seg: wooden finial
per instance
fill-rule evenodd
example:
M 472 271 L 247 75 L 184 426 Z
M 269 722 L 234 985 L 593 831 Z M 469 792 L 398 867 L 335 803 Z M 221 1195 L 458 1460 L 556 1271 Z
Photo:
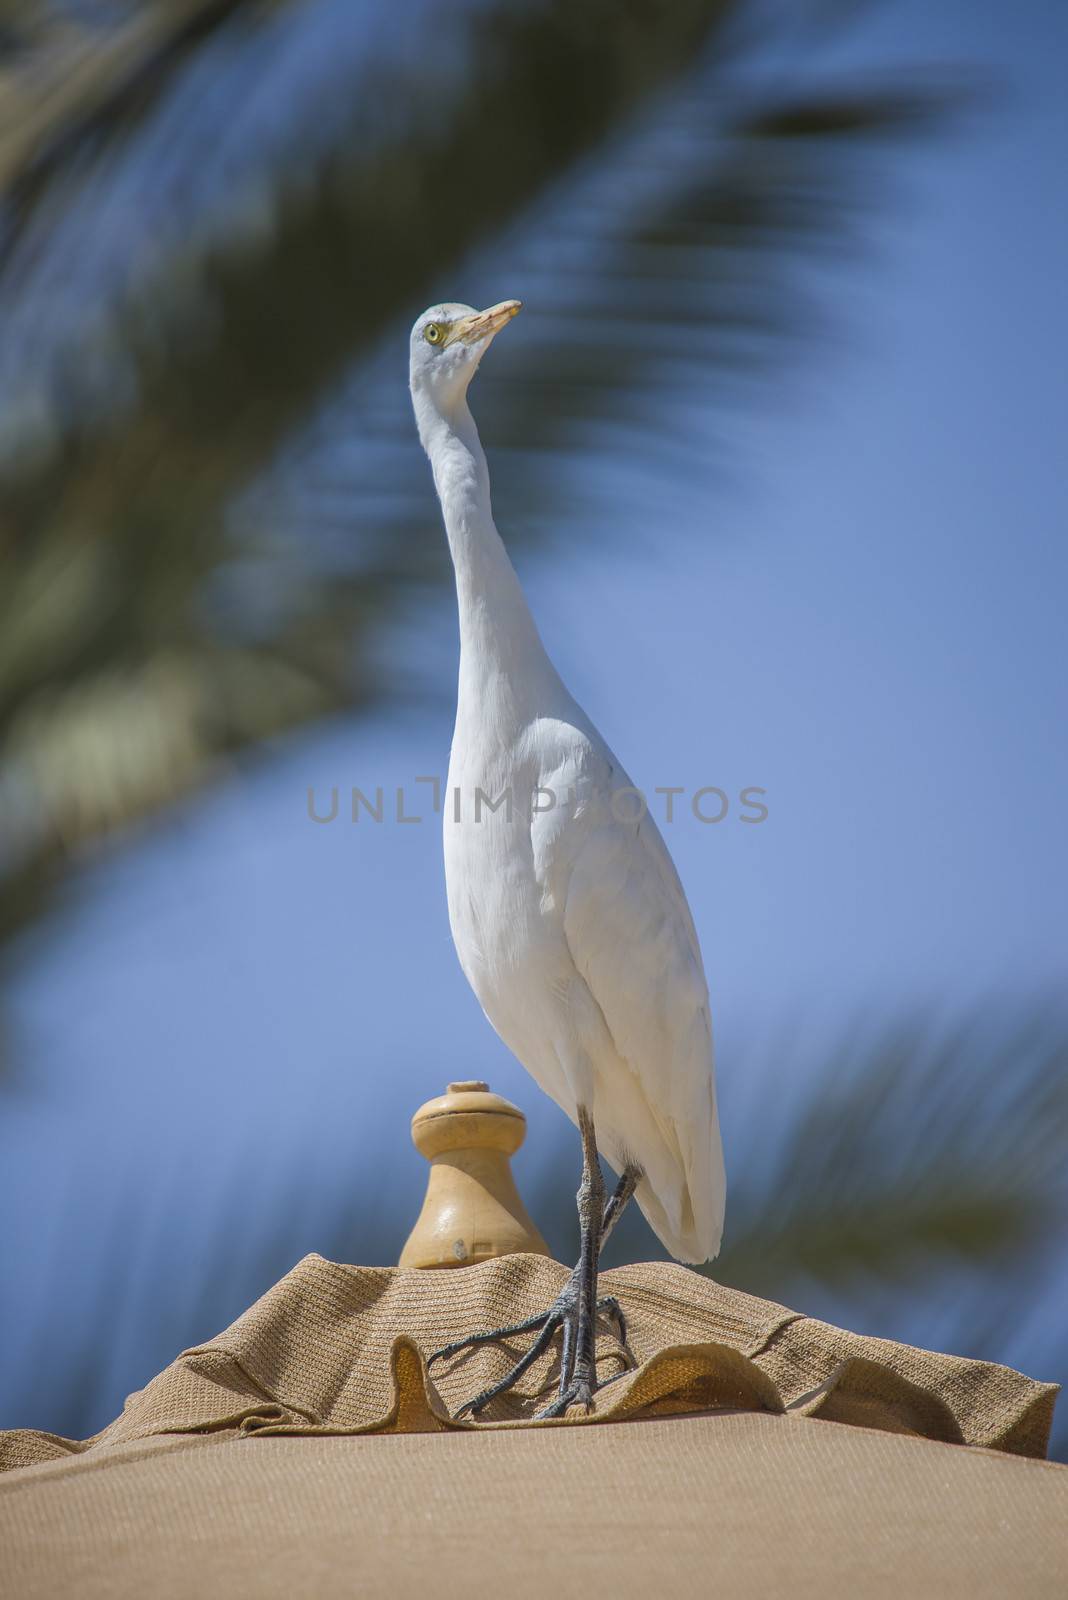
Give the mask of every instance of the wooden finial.
M 527 1213 L 515 1187 L 509 1160 L 525 1138 L 526 1120 L 522 1111 L 479 1081 L 449 1083 L 446 1094 L 423 1104 L 412 1119 L 412 1141 L 430 1163 L 428 1187 L 420 1215 L 402 1251 L 399 1266 L 423 1268 L 456 1267 L 511 1253 L 526 1252 L 549 1255 L 549 1249 Z

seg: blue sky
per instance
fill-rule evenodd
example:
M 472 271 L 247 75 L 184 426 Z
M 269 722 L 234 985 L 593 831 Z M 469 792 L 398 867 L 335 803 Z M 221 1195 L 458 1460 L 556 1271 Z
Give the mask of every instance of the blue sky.
M 726 1115 L 746 1086 L 731 1083 L 732 1063 L 752 1041 L 922 1002 L 950 1011 L 985 995 L 1064 990 L 1068 783 L 1065 492 L 1067 214 L 1063 205 L 1065 13 L 1054 4 L 992 9 L 907 2 L 873 15 L 829 61 L 977 62 L 1003 90 L 950 132 L 905 149 L 867 251 L 816 281 L 837 336 L 728 429 L 732 475 L 674 486 L 655 540 L 560 540 L 549 553 L 525 552 L 520 567 L 547 644 L 568 683 L 641 784 L 766 788 L 768 822 L 703 827 L 686 815 L 664 831 L 691 899 L 709 970 Z M 61 1360 L 69 1329 L 40 1330 L 61 1285 L 79 1286 L 104 1233 L 118 1241 L 130 1265 L 119 1294 L 145 1297 L 134 1277 L 160 1277 L 158 1349 L 188 1324 L 188 1285 L 208 1258 L 219 1222 L 258 1238 L 257 1204 L 279 1183 L 291 1194 L 292 1258 L 315 1246 L 323 1199 L 308 1168 L 350 1175 L 354 1208 L 387 1215 L 381 1259 L 396 1255 L 398 1221 L 418 1209 L 423 1172 L 406 1134 L 410 1112 L 453 1077 L 484 1077 L 526 1109 L 531 1125 L 519 1179 L 566 1135 L 563 1122 L 493 1035 L 466 987 L 450 947 L 437 826 L 313 825 L 306 816 L 306 787 L 391 786 L 446 769 L 456 648 L 447 596 L 427 647 L 439 651 L 440 702 L 422 710 L 326 727 L 222 789 L 101 871 L 87 900 L 27 965 L 11 1001 L 24 1074 L 5 1104 L 0 1183 L 11 1217 L 2 1279 L 26 1312 L 4 1345 L 2 1422 L 49 1424 L 14 1401 L 45 1341 Z M 658 483 L 633 499 L 621 474 L 619 517 L 657 517 Z M 114 1392 L 148 1376 L 116 1335 Z M 525 292 L 520 270 L 493 297 Z

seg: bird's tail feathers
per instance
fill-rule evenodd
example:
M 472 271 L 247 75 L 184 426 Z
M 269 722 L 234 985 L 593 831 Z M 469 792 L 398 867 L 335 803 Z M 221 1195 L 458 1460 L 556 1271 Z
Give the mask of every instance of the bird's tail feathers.
M 696 1214 L 691 1196 L 686 1192 L 682 1198 L 682 1204 L 678 1218 L 672 1217 L 653 1191 L 647 1179 L 642 1178 L 635 1192 L 637 1203 L 657 1236 L 673 1258 L 683 1263 L 697 1265 L 714 1259 L 720 1248 L 723 1223 L 723 1205 L 709 1204 L 703 1214 Z

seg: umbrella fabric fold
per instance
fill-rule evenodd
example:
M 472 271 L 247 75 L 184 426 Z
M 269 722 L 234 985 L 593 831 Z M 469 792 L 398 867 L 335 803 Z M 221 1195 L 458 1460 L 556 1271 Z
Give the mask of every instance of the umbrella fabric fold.
M 568 1270 L 543 1256 L 512 1254 L 466 1268 L 435 1271 L 347 1266 L 310 1254 L 220 1335 L 184 1353 L 125 1404 L 122 1414 L 92 1440 L 74 1441 L 26 1429 L 0 1433 L 0 1470 L 25 1467 L 169 1434 L 245 1436 L 395 1434 L 574 1426 L 689 1413 L 758 1412 L 823 1420 L 1023 1456 L 1044 1457 L 1058 1388 L 1003 1367 L 851 1333 L 729 1288 L 674 1264 L 646 1263 L 603 1273 L 601 1291 L 618 1299 L 627 1316 L 627 1343 L 621 1344 L 613 1318 L 601 1320 L 597 1345 L 599 1375 L 615 1379 L 597 1395 L 594 1413 L 534 1423 L 533 1414 L 555 1390 L 558 1354 L 555 1346 L 476 1421 L 451 1420 L 461 1403 L 505 1373 L 532 1336 L 489 1343 L 427 1368 L 429 1352 L 463 1335 L 520 1321 L 552 1303 Z

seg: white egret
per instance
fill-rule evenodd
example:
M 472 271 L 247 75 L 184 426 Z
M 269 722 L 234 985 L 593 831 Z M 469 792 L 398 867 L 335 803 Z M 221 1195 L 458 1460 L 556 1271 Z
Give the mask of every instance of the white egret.
M 705 1262 L 719 1251 L 726 1185 L 717 1116 L 707 987 L 694 924 L 670 854 L 622 766 L 566 688 L 545 651 L 493 518 L 486 461 L 467 401 L 467 387 L 492 339 L 521 308 L 514 299 L 480 312 L 462 304 L 437 304 L 417 318 L 410 339 L 410 388 L 420 439 L 430 459 L 455 569 L 461 643 L 457 711 L 444 810 L 444 853 L 450 925 L 461 966 L 494 1029 L 581 1131 L 583 1164 L 579 1194 L 580 1260 L 554 1307 L 522 1327 L 538 1331 L 530 1350 L 504 1380 L 468 1402 L 463 1412 L 477 1412 L 518 1378 L 562 1331 L 558 1398 L 539 1415 L 560 1415 L 575 1403 L 589 1410 L 596 1386 L 594 1336 L 599 1248 L 632 1193 L 667 1250 L 683 1262 Z M 607 1208 L 598 1149 L 620 1177 Z M 435 1353 L 434 1359 L 520 1328 L 472 1336 Z

